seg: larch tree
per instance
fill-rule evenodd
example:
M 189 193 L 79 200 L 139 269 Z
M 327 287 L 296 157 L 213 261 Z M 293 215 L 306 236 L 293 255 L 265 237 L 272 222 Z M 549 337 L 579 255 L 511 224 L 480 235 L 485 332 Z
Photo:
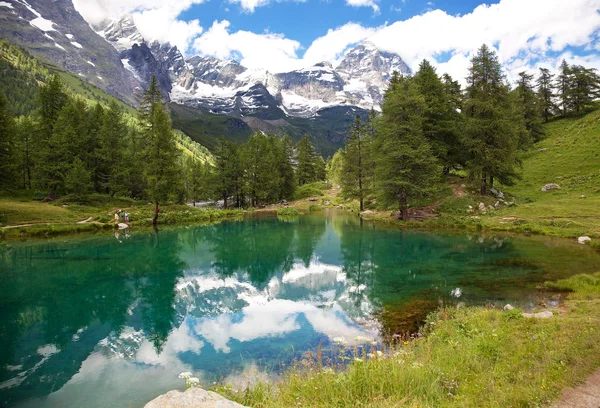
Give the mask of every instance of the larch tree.
M 354 123 L 351 127 L 346 139 L 343 166 L 341 173 L 342 192 L 345 197 L 358 197 L 360 211 L 364 211 L 364 201 L 371 188 L 372 174 L 370 165 L 371 161 L 372 143 L 366 124 L 362 121 L 360 117 L 356 116 Z
M 561 111 L 563 117 L 566 117 L 568 113 L 568 107 L 570 102 L 571 90 L 571 68 L 565 60 L 563 60 L 559 68 L 559 73 L 556 79 L 557 98 L 559 98 Z
M 145 168 L 147 191 L 148 196 L 153 202 L 155 206 L 153 221 L 153 225 L 157 225 L 160 211 L 160 203 L 168 201 L 171 195 L 176 191 L 181 179 L 182 174 L 178 160 L 180 155 L 172 128 L 169 115 L 162 101 L 162 92 L 155 77 L 153 77 L 147 90 L 144 95 L 140 109 L 140 117 L 144 130 L 144 140 L 146 144 L 145 153 Z
M 464 113 L 466 117 L 465 130 L 465 143 L 469 153 L 468 167 L 474 175 L 479 175 L 481 181 L 480 186 L 481 195 L 487 194 L 488 185 L 493 187 L 494 179 L 498 178 L 504 183 L 509 184 L 516 176 L 515 168 L 519 163 L 517 155 L 518 139 L 521 123 L 515 123 L 513 105 L 508 86 L 505 82 L 500 63 L 495 52 L 484 44 L 472 59 L 467 80 L 468 86 L 466 90 L 464 106 Z
M 385 204 L 395 203 L 399 206 L 401 220 L 408 220 L 408 205 L 409 199 L 424 193 L 434 185 L 440 174 L 440 167 L 429 143 L 423 133 L 423 124 L 426 107 L 425 101 L 412 79 L 394 74 L 385 95 L 382 107 L 382 114 L 376 123 L 376 135 L 374 141 L 374 149 L 377 165 L 375 171 L 375 184 L 378 200 Z
M 127 176 L 127 171 L 125 159 L 125 155 L 127 143 L 128 129 L 123 117 L 123 113 L 119 105 L 113 100 L 103 115 L 101 126 L 99 133 L 99 147 L 97 150 L 98 172 L 97 173 L 99 186 L 101 190 L 113 196 L 118 192 L 122 192 L 127 190 L 126 182 Z
M 297 158 L 297 167 L 296 172 L 298 184 L 301 186 L 308 183 L 314 182 L 316 179 L 316 175 L 315 162 L 316 156 L 308 134 L 305 134 L 303 138 L 296 144 Z
M 423 127 L 423 133 L 429 142 L 443 169 L 444 174 L 448 174 L 451 168 L 458 163 L 458 150 L 460 146 L 455 125 L 459 115 L 455 107 L 455 103 L 450 98 L 457 97 L 447 92 L 447 87 L 437 74 L 435 69 L 429 61 L 423 59 L 414 77 L 415 83 L 424 100 L 425 104 Z M 448 87 L 454 86 L 450 77 Z
M 517 106 L 524 128 L 519 144 L 521 148 L 527 148 L 532 143 L 540 141 L 544 135 L 544 129 L 542 125 L 542 108 L 540 100 L 535 92 L 533 83 L 534 75 L 523 71 L 518 74 L 517 86 L 515 90 L 517 98 Z
M 554 101 L 556 96 L 555 91 L 555 87 L 553 82 L 554 76 L 548 68 L 540 68 L 539 76 L 536 81 L 537 87 L 537 93 L 541 106 L 542 114 L 545 122 L 548 123 L 549 120 L 553 115 L 557 108 L 556 104 Z

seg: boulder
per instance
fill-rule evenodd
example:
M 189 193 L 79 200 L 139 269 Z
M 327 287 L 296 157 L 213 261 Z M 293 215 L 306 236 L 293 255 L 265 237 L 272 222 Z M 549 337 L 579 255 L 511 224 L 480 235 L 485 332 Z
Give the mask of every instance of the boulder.
M 318 201 L 318 198 L 314 197 L 311 197 L 307 200 L 310 202 L 314 202 Z
M 542 311 L 544 312 L 532 313 L 523 313 L 523 317 L 528 318 L 541 319 L 545 319 L 552 318 L 554 314 L 550 311 Z
M 229 400 L 216 393 L 198 388 L 194 387 L 188 389 L 184 392 L 174 390 L 160 396 L 146 404 L 144 408 L 245 408 L 244 406 Z
M 505 311 L 515 310 L 514 309 L 514 307 L 512 305 L 508 304 L 506 304 L 503 309 Z
M 587 242 L 591 241 L 591 238 L 587 236 L 582 236 L 578 238 L 578 242 L 581 244 L 585 244 Z
M 485 204 L 482 202 L 480 202 L 478 208 L 479 206 L 479 210 L 483 212 L 487 211 L 486 210 Z
M 374 212 L 370 210 L 366 210 L 362 212 L 361 215 L 372 215 L 373 213 Z
M 550 183 L 552 184 L 547 184 L 542 187 L 541 191 L 544 192 L 550 191 L 553 190 L 560 189 L 560 187 L 558 184 Z
M 490 191 L 490 193 L 499 198 L 502 199 L 504 198 L 504 194 L 500 191 L 495 189 L 496 188 L 491 188 Z
M 584 199 L 587 197 L 585 195 L 581 195 L 580 198 L 580 199 Z
M 500 201 L 497 201 L 494 205 L 494 206 L 497 210 L 500 206 Z
M 330 206 L 331 204 L 331 202 L 327 200 L 325 201 L 324 202 L 325 207 L 326 206 Z
M 129 228 L 129 225 L 124 223 L 119 223 L 118 225 L 118 229 L 121 230 Z
M 544 152 L 548 150 L 548 148 L 542 148 L 537 150 L 539 151 L 537 152 Z

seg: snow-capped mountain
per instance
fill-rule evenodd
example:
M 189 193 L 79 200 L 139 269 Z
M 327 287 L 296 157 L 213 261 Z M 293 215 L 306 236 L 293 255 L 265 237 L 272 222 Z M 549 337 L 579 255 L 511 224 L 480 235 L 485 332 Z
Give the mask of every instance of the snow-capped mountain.
M 0 2 L 0 37 L 28 49 L 36 54 L 77 75 L 83 80 L 102 88 L 112 95 L 132 104 L 136 103 L 138 94 L 142 92 L 141 83 L 131 73 L 123 67 L 118 51 L 94 32 L 83 18 L 74 8 L 71 0 L 9 0 Z
M 351 50 L 336 68 L 328 62 L 321 62 L 311 67 L 283 73 L 274 73 L 261 69 L 249 69 L 234 61 L 226 61 L 208 57 L 192 56 L 185 59 L 176 47 L 159 43 L 146 44 L 130 16 L 126 16 L 119 19 L 106 22 L 96 30 L 119 51 L 124 65 L 143 81 L 147 81 L 152 75 L 156 75 L 164 91 L 172 101 L 204 109 L 214 113 L 247 116 L 265 116 L 266 111 L 281 110 L 282 116 L 313 117 L 322 109 L 344 106 L 366 109 L 379 108 L 386 88 L 393 72 L 410 73 L 410 69 L 399 55 L 379 50 L 374 44 L 366 41 Z M 274 118 L 269 113 L 263 119 Z

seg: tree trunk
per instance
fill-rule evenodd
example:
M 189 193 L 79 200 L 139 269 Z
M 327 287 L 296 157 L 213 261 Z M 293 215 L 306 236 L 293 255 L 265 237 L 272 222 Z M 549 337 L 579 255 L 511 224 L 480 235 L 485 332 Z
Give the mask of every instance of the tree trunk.
M 159 203 L 157 200 L 155 203 L 155 208 L 153 222 L 153 226 L 156 226 L 157 224 L 160 210 L 159 209 Z
M 487 177 L 485 171 L 482 175 L 481 182 L 480 191 L 480 195 L 484 196 L 487 192 Z
M 494 187 L 494 176 L 490 176 L 490 181 L 489 185 L 491 189 L 492 188 Z
M 408 219 L 407 195 L 405 191 L 402 191 L 400 195 L 399 203 L 400 211 L 400 217 L 403 221 L 407 221 Z
M 223 208 L 226 209 L 227 209 L 227 196 L 225 193 L 223 196 L 224 205 Z

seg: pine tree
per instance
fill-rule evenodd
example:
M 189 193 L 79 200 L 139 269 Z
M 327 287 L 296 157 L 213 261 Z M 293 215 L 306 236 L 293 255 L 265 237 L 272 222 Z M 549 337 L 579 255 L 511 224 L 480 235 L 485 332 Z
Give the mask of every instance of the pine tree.
M 369 134 L 367 127 L 361 120 L 359 116 L 356 116 L 355 121 L 350 130 L 346 139 L 344 160 L 341 174 L 342 192 L 345 197 L 358 197 L 360 211 L 364 211 L 364 201 L 371 188 L 372 176 L 370 167 L 372 146 L 372 139 Z
M 78 157 L 76 157 L 65 177 L 65 188 L 68 193 L 79 195 L 89 193 L 93 186 L 91 175 L 91 172 L 86 167 L 84 162 Z
M 277 162 L 271 145 L 267 136 L 261 132 L 257 132 L 250 137 L 243 149 L 244 155 L 246 183 L 246 190 L 250 198 L 250 205 L 254 207 L 260 204 L 264 204 L 275 196 L 278 196 L 277 191 L 280 182 L 279 177 L 279 172 L 277 168 Z
M 519 73 L 519 77 L 516 90 L 519 111 L 524 127 L 523 136 L 519 142 L 520 148 L 527 148 L 531 143 L 540 141 L 543 137 L 544 133 L 544 129 L 542 125 L 541 104 L 534 90 L 532 81 L 535 76 L 524 71 Z
M 555 97 L 554 89 L 555 89 L 553 82 L 554 75 L 550 73 L 550 70 L 546 68 L 540 68 L 540 73 L 536 82 L 537 84 L 537 95 L 540 101 L 543 117 L 545 122 L 548 123 L 549 119 L 553 114 L 557 108 L 557 107 L 554 101 Z
M 146 144 L 145 155 L 145 171 L 148 197 L 154 202 L 155 208 L 153 220 L 153 225 L 157 225 L 160 209 L 160 203 L 169 200 L 170 196 L 176 191 L 181 180 L 181 171 L 179 163 L 179 157 L 180 153 L 177 147 L 168 112 L 162 104 L 162 94 L 158 97 L 159 90 L 156 78 L 152 78 L 149 88 L 144 95 L 140 110 L 140 118 L 144 128 L 144 140 Z
M 86 141 L 87 147 L 85 156 L 84 156 L 87 167 L 91 172 L 95 191 L 101 192 L 103 188 L 100 184 L 100 165 L 98 152 L 100 148 L 101 138 L 100 132 L 103 124 L 105 111 L 104 107 L 98 102 L 95 107 L 89 111 L 88 125 L 86 132 Z
M 125 159 L 125 151 L 128 133 L 127 127 L 123 117 L 123 113 L 119 105 L 113 100 L 106 111 L 103 115 L 101 127 L 99 133 L 99 147 L 97 150 L 98 172 L 98 179 L 100 190 L 113 196 L 115 193 L 127 190 L 126 183 L 127 171 Z
M 376 134 L 374 142 L 374 150 L 376 158 L 376 191 L 379 201 L 385 204 L 398 203 L 402 220 L 408 220 L 408 202 L 410 198 L 425 192 L 435 183 L 440 169 L 429 143 L 423 134 L 423 124 L 426 104 L 417 87 L 412 80 L 395 74 L 385 95 L 382 107 L 382 116 L 376 123 Z
M 325 181 L 326 179 L 326 163 L 324 158 L 320 155 L 315 155 L 315 180 L 318 181 Z
M 458 163 L 457 151 L 460 147 L 455 125 L 458 115 L 455 107 L 456 101 L 453 102 L 450 98 L 456 99 L 456 95 L 449 94 L 449 92 L 456 92 L 455 85 L 450 77 L 446 78 L 448 82 L 446 86 L 436 73 L 435 68 L 426 60 L 422 60 L 414 79 L 419 91 L 425 100 L 425 107 L 423 127 L 423 134 L 430 143 L 435 154 L 438 158 L 446 174 Z
M 297 156 L 297 167 L 296 171 L 298 183 L 301 186 L 308 183 L 314 182 L 316 178 L 315 160 L 316 158 L 313 147 L 310 141 L 308 134 L 307 134 L 296 144 Z
M 571 80 L 571 69 L 567 62 L 563 60 L 559 68 L 559 74 L 557 80 L 556 88 L 558 92 L 557 96 L 559 98 L 562 115 L 564 117 L 566 117 L 568 112 L 568 107 L 570 102 L 571 88 L 572 87 Z
M 6 188 L 12 186 L 15 180 L 15 150 L 14 146 L 15 142 L 15 126 L 14 119 L 9 111 L 8 101 L 3 92 L 0 91 L 0 188 Z
M 464 112 L 466 116 L 465 142 L 469 155 L 468 166 L 472 173 L 479 175 L 481 180 L 480 193 L 486 195 L 488 185 L 493 186 L 494 178 L 498 178 L 505 183 L 509 183 L 516 175 L 515 167 L 519 164 L 517 155 L 519 128 L 520 124 L 514 122 L 514 111 L 508 88 L 504 80 L 501 66 L 494 51 L 483 45 L 472 59 L 467 80 L 468 86 L 466 90 Z

